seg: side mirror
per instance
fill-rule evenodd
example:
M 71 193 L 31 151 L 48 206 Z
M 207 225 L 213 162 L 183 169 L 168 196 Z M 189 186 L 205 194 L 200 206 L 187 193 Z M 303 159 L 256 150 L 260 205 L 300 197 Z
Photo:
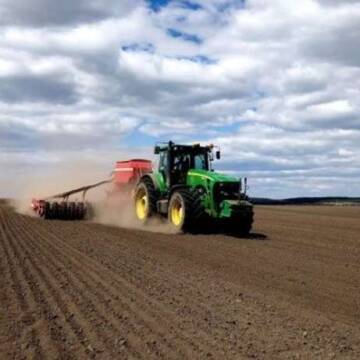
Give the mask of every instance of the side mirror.
M 160 153 L 160 147 L 159 146 L 155 146 L 154 150 L 154 154 L 156 154 L 156 155 Z
M 219 150 L 217 151 L 216 151 L 215 155 L 217 160 L 219 160 L 221 158 L 221 154 Z

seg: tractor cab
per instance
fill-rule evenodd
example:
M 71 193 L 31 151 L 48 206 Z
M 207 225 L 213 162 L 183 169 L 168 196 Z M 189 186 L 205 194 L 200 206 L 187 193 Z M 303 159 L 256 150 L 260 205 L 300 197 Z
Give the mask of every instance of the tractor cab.
M 154 152 L 160 156 L 158 170 L 166 180 L 167 186 L 171 187 L 174 185 L 185 184 L 188 172 L 190 170 L 196 169 L 197 170 L 212 171 L 211 164 L 213 160 L 213 145 L 205 146 L 200 146 L 200 144 L 188 145 L 178 145 L 170 141 L 163 145 L 157 145 Z M 220 159 L 220 152 L 216 151 L 216 157 Z

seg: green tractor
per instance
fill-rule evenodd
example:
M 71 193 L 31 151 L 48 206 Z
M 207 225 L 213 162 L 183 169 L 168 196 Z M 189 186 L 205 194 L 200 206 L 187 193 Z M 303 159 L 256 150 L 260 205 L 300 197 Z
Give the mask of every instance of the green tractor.
M 204 226 L 209 227 L 215 225 L 218 230 L 246 235 L 250 232 L 253 221 L 253 207 L 246 194 L 246 181 L 239 180 L 233 177 L 215 172 L 212 168 L 212 163 L 214 159 L 214 146 L 186 145 L 175 144 L 171 142 L 155 146 L 155 154 L 159 155 L 159 163 L 158 170 L 142 176 L 136 186 L 134 196 L 136 218 L 144 224 L 153 216 L 159 214 L 167 218 L 174 228 L 180 231 L 187 231 L 196 230 Z M 216 159 L 220 159 L 220 150 L 215 152 Z

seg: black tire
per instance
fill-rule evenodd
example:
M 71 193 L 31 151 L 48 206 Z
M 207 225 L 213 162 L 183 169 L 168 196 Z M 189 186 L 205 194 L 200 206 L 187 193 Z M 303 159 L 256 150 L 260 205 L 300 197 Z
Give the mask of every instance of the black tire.
M 67 214 L 67 202 L 63 201 L 59 204 L 59 219 L 62 220 L 66 220 Z
M 51 219 L 51 209 L 50 204 L 49 202 L 45 202 L 44 209 L 43 218 L 46 219 Z
M 76 201 L 74 204 L 74 208 L 73 219 L 75 220 L 79 220 L 79 217 L 78 204 Z
M 51 205 L 51 213 L 52 219 L 58 219 L 59 217 L 59 204 L 57 202 L 53 202 Z
M 209 220 L 209 217 L 205 210 L 202 199 L 202 193 L 199 192 L 200 189 L 196 189 L 191 191 L 192 201 L 192 213 L 193 223 L 197 226 L 201 226 L 205 225 L 207 220 Z
M 138 183 L 135 189 L 134 196 L 134 209 L 135 215 L 138 221 L 142 223 L 146 223 L 151 217 L 157 213 L 157 206 L 156 204 L 159 197 L 158 191 L 156 190 L 152 180 L 145 177 Z M 140 211 L 140 207 L 143 208 L 143 211 Z M 146 201 L 146 204 L 143 203 Z M 142 203 L 142 206 L 139 205 Z
M 85 207 L 83 202 L 79 202 L 77 205 L 77 219 L 82 220 L 84 219 L 85 215 Z
M 76 220 L 76 203 L 74 202 L 70 202 L 68 205 L 68 215 L 69 213 L 68 218 L 70 220 Z
M 242 236 L 248 236 L 252 228 L 253 221 L 254 219 L 254 214 L 253 209 L 254 208 L 250 207 L 244 209 L 235 216 L 230 221 L 230 231 L 234 234 Z
M 206 217 L 206 214 L 202 202 L 200 194 L 195 190 L 184 189 L 180 189 L 175 191 L 171 196 L 169 203 L 168 212 L 168 219 L 171 224 L 179 231 L 192 231 L 201 226 Z M 176 213 L 178 212 L 182 212 L 181 219 L 174 220 L 177 218 Z M 181 211 L 175 209 L 180 205 L 181 207 Z

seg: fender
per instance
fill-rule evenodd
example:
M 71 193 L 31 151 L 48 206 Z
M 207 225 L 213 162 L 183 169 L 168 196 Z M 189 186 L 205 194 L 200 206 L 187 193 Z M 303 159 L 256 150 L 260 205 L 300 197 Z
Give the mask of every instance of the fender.
M 168 195 L 168 199 L 170 199 L 173 193 L 178 190 L 183 189 L 189 189 L 189 186 L 188 186 L 184 184 L 177 184 L 179 185 L 174 185 L 170 190 Z
M 148 173 L 144 175 L 139 178 L 138 183 L 143 180 L 146 179 L 147 179 L 151 180 L 155 189 L 155 190 L 159 191 L 160 190 L 158 182 L 157 183 L 156 178 L 154 174 L 152 173 Z

